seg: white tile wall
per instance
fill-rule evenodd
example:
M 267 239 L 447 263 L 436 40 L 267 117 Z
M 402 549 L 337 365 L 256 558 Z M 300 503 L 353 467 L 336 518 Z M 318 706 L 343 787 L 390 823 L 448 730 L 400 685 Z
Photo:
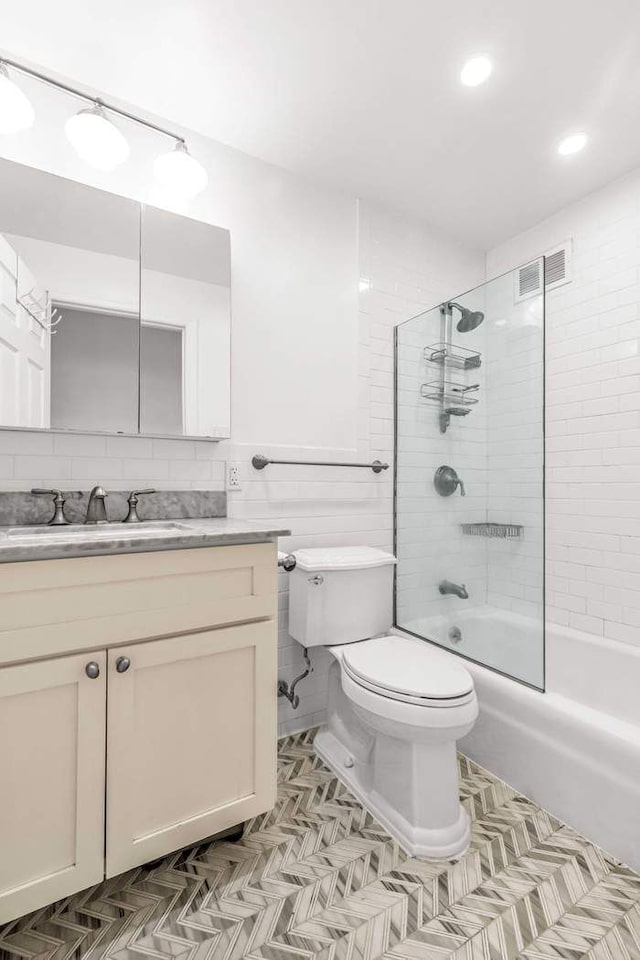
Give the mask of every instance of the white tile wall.
M 217 444 L 204 441 L 168 440 L 129 437 L 112 437 L 78 434 L 59 434 L 0 430 L 0 490 L 26 490 L 34 486 L 59 486 L 84 489 L 98 482 L 124 489 L 133 484 L 169 489 L 224 489 L 225 468 Z
M 429 620 L 455 614 L 461 602 L 457 597 L 439 595 L 438 585 L 443 578 L 466 585 L 470 600 L 463 605 L 485 605 L 487 593 L 487 557 L 486 540 L 478 538 L 463 538 L 461 523 L 485 520 L 487 495 L 486 432 L 486 326 L 463 335 L 453 331 L 454 344 L 481 352 L 484 365 L 470 371 L 450 370 L 447 377 L 468 384 L 479 384 L 478 401 L 464 418 L 453 416 L 445 434 L 440 433 L 438 404 L 420 399 L 420 387 L 427 381 L 440 379 L 443 368 L 424 361 L 424 348 L 442 340 L 439 308 L 403 326 L 399 332 L 399 348 L 398 513 L 398 624 L 421 635 L 430 630 Z M 436 492 L 433 481 L 437 468 L 446 465 L 454 468 L 465 486 L 466 497 L 458 491 L 445 499 Z M 483 310 L 482 290 L 466 298 L 460 297 L 460 288 L 450 288 L 446 295 Z
M 487 392 L 486 454 L 487 474 L 487 520 L 518 524 L 524 527 L 522 539 L 487 541 L 488 604 L 533 618 L 541 625 L 543 621 L 543 461 L 543 304 L 541 295 L 516 302 L 513 272 L 487 283 L 485 308 Z
M 586 632 L 636 644 L 640 643 L 640 500 L 638 482 L 640 452 L 640 171 L 636 171 L 488 253 L 487 272 L 490 276 L 528 260 L 569 237 L 574 238 L 573 282 L 548 293 L 547 301 L 547 615 L 552 621 Z
M 438 630 L 443 618 L 446 624 L 455 623 L 456 612 L 485 604 L 535 618 L 541 625 L 543 611 L 542 392 L 542 298 L 515 303 L 513 277 L 510 273 L 463 295 L 449 289 L 448 295 L 471 310 L 483 310 L 486 319 L 477 329 L 463 334 L 454 329 L 458 315 L 454 309 L 453 343 L 459 347 L 479 351 L 482 365 L 470 371 L 451 370 L 449 378 L 479 385 L 478 400 L 464 419 L 453 418 L 445 435 L 439 433 L 438 406 L 419 400 L 420 383 L 442 376 L 442 369 L 423 362 L 424 345 L 440 340 L 440 311 L 432 311 L 401 327 L 399 392 L 401 407 L 398 436 L 398 555 L 401 561 L 398 573 L 398 624 L 419 634 Z M 460 524 L 487 521 L 523 524 L 524 538 L 513 540 L 464 537 Z M 433 487 L 435 469 L 444 464 L 454 467 L 465 484 L 466 494 L 441 498 Z M 439 596 L 437 585 L 442 578 L 465 584 L 470 600 Z

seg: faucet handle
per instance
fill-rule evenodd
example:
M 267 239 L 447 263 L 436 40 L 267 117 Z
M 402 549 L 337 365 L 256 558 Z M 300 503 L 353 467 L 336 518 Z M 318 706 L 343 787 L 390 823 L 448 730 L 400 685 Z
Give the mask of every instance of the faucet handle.
M 439 495 L 446 497 L 450 496 L 459 488 L 461 496 L 466 496 L 464 484 L 453 467 L 446 465 L 442 465 L 436 470 L 433 483 L 435 488 Z
M 137 512 L 137 505 L 139 497 L 143 495 L 155 494 L 158 491 L 152 487 L 147 489 L 132 491 L 128 498 L 129 511 L 123 522 L 128 523 L 132 523 L 141 522 Z
M 54 512 L 53 516 L 48 522 L 49 525 L 68 525 L 69 522 L 64 515 L 64 506 L 66 499 L 60 490 L 53 489 L 32 488 L 31 493 L 35 495 L 49 495 L 53 497 L 54 507 Z

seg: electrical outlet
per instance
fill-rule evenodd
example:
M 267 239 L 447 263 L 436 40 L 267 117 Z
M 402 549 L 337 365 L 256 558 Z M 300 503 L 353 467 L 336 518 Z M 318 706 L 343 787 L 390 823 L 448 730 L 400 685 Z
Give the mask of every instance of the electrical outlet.
M 238 491 L 242 489 L 242 486 L 240 478 L 240 469 L 237 464 L 227 463 L 227 480 L 226 485 L 227 491 Z

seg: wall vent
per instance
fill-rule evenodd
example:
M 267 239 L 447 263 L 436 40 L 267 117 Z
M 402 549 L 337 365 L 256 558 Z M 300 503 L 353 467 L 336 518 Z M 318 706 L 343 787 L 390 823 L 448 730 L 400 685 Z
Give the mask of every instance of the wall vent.
M 536 260 L 519 268 L 517 275 L 517 299 L 521 300 L 539 293 L 541 288 L 542 260 Z
M 571 281 L 571 263 L 572 241 L 568 240 L 544 253 L 545 275 L 545 290 L 552 290 Z M 541 257 L 517 269 L 515 273 L 515 283 L 514 300 L 519 302 L 539 294 L 542 288 L 542 267 L 543 259 Z
M 547 290 L 553 289 L 570 282 L 572 278 L 571 273 L 571 264 L 572 244 L 572 240 L 567 240 L 560 245 L 548 251 L 544 254 L 545 260 L 545 286 Z

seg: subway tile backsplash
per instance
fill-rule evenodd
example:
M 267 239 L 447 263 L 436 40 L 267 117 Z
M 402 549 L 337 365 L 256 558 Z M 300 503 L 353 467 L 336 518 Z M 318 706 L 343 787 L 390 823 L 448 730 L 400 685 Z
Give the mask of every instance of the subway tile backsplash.
M 0 489 L 27 490 L 34 486 L 59 486 L 85 488 L 97 483 L 122 480 L 123 486 L 133 483 L 170 489 L 178 487 L 189 489 L 224 490 L 225 467 L 216 442 L 129 437 L 113 437 L 78 434 L 64 434 L 1 430 L 0 435 Z

